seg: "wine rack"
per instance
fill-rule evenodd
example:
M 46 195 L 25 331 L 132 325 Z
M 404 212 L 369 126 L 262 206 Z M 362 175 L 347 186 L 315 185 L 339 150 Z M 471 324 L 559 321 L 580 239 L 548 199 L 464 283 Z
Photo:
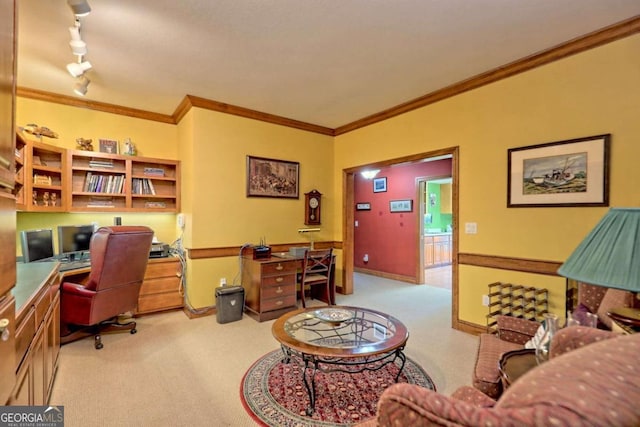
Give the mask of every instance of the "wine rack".
M 497 320 L 497 316 L 504 315 L 538 321 L 543 320 L 543 316 L 548 310 L 548 290 L 544 288 L 538 288 L 500 282 L 496 282 L 488 285 L 489 291 L 488 295 L 489 299 L 489 312 L 487 316 L 487 331 L 491 333 L 496 332 Z

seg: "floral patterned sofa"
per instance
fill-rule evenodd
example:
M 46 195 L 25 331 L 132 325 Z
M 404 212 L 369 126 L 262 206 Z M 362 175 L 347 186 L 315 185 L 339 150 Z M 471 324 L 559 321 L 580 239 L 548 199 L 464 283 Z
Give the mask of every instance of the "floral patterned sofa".
M 467 386 L 460 388 L 450 398 L 421 387 L 404 383 L 393 385 L 384 392 L 378 404 L 377 417 L 360 425 L 369 427 L 376 426 L 493 426 L 636 426 L 640 425 L 640 364 L 637 356 L 640 351 L 640 334 L 624 335 L 588 327 L 573 326 L 559 331 L 552 340 L 549 361 L 530 370 L 511 385 L 498 400 L 493 400 L 473 387 Z
M 503 353 L 514 350 L 522 349 L 525 343 L 533 337 L 540 326 L 538 322 L 507 316 L 498 316 L 497 321 L 498 334 L 480 334 L 478 350 L 472 378 L 472 385 L 493 399 L 498 398 L 502 392 L 502 385 L 498 368 L 498 362 Z M 578 306 L 574 312 L 589 312 L 597 314 L 599 328 L 611 330 L 612 321 L 606 313 L 612 308 L 627 307 L 633 306 L 635 299 L 633 294 L 629 292 L 580 283 L 578 291 Z

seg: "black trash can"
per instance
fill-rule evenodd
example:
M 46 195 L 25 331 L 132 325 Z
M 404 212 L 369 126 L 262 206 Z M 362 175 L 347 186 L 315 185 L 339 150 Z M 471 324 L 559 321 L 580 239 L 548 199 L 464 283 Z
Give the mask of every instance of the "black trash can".
M 215 289 L 216 303 L 216 315 L 218 323 L 227 323 L 240 320 L 242 319 L 244 304 L 244 288 L 240 286 L 231 286 L 227 287 L 219 287 Z

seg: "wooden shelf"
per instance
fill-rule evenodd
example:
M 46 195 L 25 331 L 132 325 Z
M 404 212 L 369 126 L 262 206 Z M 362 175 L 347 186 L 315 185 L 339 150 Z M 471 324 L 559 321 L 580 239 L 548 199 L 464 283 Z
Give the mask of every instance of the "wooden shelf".
M 178 212 L 180 208 L 179 187 L 180 167 L 177 161 L 74 150 L 68 150 L 70 197 L 70 211 L 86 212 L 109 211 L 152 212 Z M 104 182 L 98 187 L 94 185 L 97 191 L 86 191 L 95 182 L 96 177 Z M 155 171 L 162 175 L 145 174 L 145 170 Z M 105 168 L 104 164 L 112 165 Z

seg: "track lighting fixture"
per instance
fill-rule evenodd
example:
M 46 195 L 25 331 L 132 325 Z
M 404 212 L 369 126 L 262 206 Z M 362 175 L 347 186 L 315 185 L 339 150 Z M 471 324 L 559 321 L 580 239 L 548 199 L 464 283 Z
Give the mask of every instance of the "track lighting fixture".
M 91 8 L 86 0 L 66 0 L 69 6 L 73 12 L 76 17 L 80 17 L 87 16 L 91 12 Z
M 89 83 L 90 85 L 90 80 L 85 76 L 83 76 L 79 79 L 78 79 L 74 87 L 74 92 L 78 95 L 82 96 L 86 95 L 88 87 Z
M 74 27 L 69 27 L 70 37 L 71 35 L 71 40 L 69 44 L 74 55 L 78 56 L 82 56 L 87 54 L 87 47 L 85 42 L 81 39 L 80 32 L 80 23 L 77 19 Z
M 78 77 L 84 74 L 84 73 L 92 68 L 90 62 L 86 61 L 83 62 L 69 63 L 66 67 L 70 74 L 74 77 Z

